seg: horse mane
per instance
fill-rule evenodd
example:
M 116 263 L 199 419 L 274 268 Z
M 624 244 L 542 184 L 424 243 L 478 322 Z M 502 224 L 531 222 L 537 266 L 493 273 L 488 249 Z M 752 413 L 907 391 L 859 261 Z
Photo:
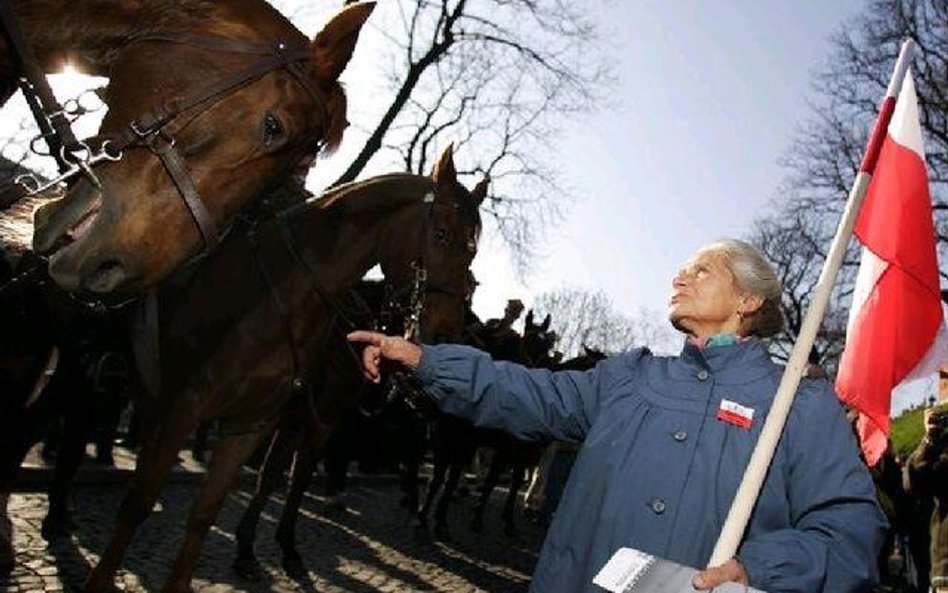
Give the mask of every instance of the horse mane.
M 371 211 L 378 207 L 385 208 L 396 207 L 402 203 L 417 200 L 419 196 L 435 190 L 435 183 L 430 177 L 411 173 L 389 173 L 358 181 L 350 182 L 333 187 L 323 193 L 307 199 L 305 203 L 317 210 L 328 212 L 340 210 L 351 213 L 351 209 L 356 207 L 361 211 Z M 480 238 L 482 222 L 478 205 L 471 199 L 467 190 L 462 185 L 458 194 L 460 198 L 458 204 L 462 211 L 473 220 L 476 236 Z M 366 194 L 372 196 L 366 199 Z
M 392 173 L 377 176 L 364 180 L 354 181 L 336 186 L 321 194 L 307 200 L 306 203 L 315 209 L 324 211 L 349 210 L 357 205 L 360 211 L 372 209 L 377 202 L 383 202 L 380 206 L 387 207 L 417 199 L 426 192 L 434 190 L 434 184 L 430 177 L 408 173 Z M 370 196 L 366 202 L 366 195 Z
M 347 99 L 342 85 L 338 82 L 335 82 L 327 100 L 327 112 L 330 119 L 326 124 L 321 151 L 323 154 L 330 155 L 338 148 L 342 140 L 344 131 L 348 127 L 349 123 L 347 119 Z

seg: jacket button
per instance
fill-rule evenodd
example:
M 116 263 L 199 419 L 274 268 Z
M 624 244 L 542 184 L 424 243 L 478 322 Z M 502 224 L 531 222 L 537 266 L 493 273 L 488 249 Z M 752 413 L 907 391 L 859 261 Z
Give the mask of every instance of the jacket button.
M 661 514 L 665 512 L 666 508 L 666 504 L 662 499 L 658 498 L 651 501 L 649 505 L 652 511 L 657 514 Z
M 702 369 L 696 375 L 699 380 L 704 381 L 708 379 L 709 375 L 708 371 L 704 369 Z
M 687 432 L 683 430 L 678 430 L 680 431 L 676 431 L 673 435 L 674 440 L 681 442 L 685 441 L 687 438 Z

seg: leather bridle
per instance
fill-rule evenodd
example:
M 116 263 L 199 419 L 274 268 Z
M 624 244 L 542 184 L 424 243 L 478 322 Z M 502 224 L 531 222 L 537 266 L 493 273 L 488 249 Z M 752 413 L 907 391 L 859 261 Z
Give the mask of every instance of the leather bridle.
M 97 137 L 94 147 L 76 139 L 63 109 L 51 91 L 47 80 L 30 46 L 26 42 L 16 16 L 8 1 L 0 2 L 0 15 L 7 40 L 22 73 L 19 84 L 53 156 L 59 165 L 60 175 L 49 182 L 41 184 L 30 175 L 19 176 L 18 181 L 27 191 L 27 195 L 35 195 L 83 175 L 101 190 L 101 184 L 92 167 L 100 162 L 120 160 L 127 149 L 145 148 L 158 157 L 188 209 L 204 241 L 205 250 L 210 250 L 220 242 L 221 235 L 184 164 L 184 160 L 175 147 L 175 135 L 188 123 L 226 96 L 279 69 L 285 69 L 310 95 L 324 122 L 328 116 L 327 100 L 303 65 L 311 56 L 309 46 L 291 45 L 278 41 L 270 44 L 228 39 L 222 37 L 159 32 L 138 36 L 130 40 L 121 50 L 138 43 L 151 42 L 183 44 L 206 48 L 214 51 L 262 56 L 252 66 L 199 88 L 187 95 L 166 101 L 133 120 L 116 135 Z
M 136 38 L 132 43 L 151 42 L 164 42 L 202 46 L 216 51 L 242 53 L 263 56 L 260 60 L 248 68 L 198 89 L 185 97 L 172 99 L 148 111 L 128 124 L 118 136 L 102 139 L 101 149 L 119 155 L 130 148 L 146 148 L 159 158 L 190 212 L 204 240 L 205 249 L 210 250 L 219 243 L 221 236 L 184 165 L 184 161 L 175 147 L 175 134 L 188 123 L 219 100 L 276 70 L 285 69 L 309 93 L 324 122 L 329 117 L 326 99 L 309 76 L 302 64 L 311 57 L 308 46 L 288 46 L 281 42 L 271 45 L 211 37 L 168 34 L 153 34 Z M 179 117 L 201 106 L 201 110 L 193 113 L 187 118 Z

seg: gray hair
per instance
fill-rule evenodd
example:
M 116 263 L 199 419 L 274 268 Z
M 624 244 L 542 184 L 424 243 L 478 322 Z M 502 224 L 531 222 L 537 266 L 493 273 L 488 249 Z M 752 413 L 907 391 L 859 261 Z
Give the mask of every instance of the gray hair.
M 727 238 L 717 241 L 701 248 L 700 251 L 715 251 L 723 254 L 737 286 L 741 291 L 763 297 L 763 304 L 754 312 L 745 318 L 744 328 L 747 335 L 756 335 L 762 337 L 769 337 L 777 334 L 784 329 L 785 322 L 781 307 L 781 298 L 782 286 L 772 266 L 760 250 L 749 243 L 740 240 Z

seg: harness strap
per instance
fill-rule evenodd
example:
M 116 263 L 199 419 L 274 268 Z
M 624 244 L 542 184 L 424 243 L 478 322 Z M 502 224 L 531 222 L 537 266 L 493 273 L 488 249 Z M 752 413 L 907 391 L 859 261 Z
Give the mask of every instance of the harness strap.
M 79 146 L 63 108 L 55 97 L 31 47 L 26 41 L 17 18 L 9 1 L 3 0 L 0 4 L 0 16 L 2 20 L 4 33 L 11 47 L 13 56 L 24 76 L 19 81 L 20 87 L 61 172 L 67 170 L 70 166 L 63 152 L 77 150 Z
M 217 227 L 209 213 L 182 161 L 174 147 L 174 142 L 165 138 L 163 134 L 157 133 L 149 136 L 145 141 L 149 149 L 158 156 L 169 176 L 177 188 L 188 208 L 203 238 L 207 251 L 214 248 L 221 242 Z
M 112 140 L 112 150 L 119 151 L 140 142 L 145 138 L 157 132 L 174 117 L 196 106 L 243 87 L 277 69 L 286 68 L 297 80 L 301 80 L 289 66 L 307 58 L 309 52 L 303 48 L 293 48 L 281 52 L 225 79 L 219 80 L 184 98 L 175 98 L 148 111 L 136 120 L 132 121 L 120 135 Z M 304 89 L 312 96 L 321 112 L 323 119 L 328 118 L 328 108 L 322 95 L 310 84 L 303 84 Z

